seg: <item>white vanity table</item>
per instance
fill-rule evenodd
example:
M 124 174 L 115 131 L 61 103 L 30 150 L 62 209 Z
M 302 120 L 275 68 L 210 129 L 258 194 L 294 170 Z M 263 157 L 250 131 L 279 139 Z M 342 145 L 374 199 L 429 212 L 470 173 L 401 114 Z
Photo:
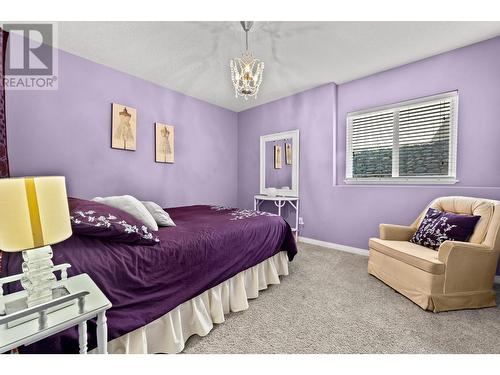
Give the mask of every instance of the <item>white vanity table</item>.
M 262 204 L 267 201 L 273 202 L 278 210 L 278 215 L 281 215 L 284 207 L 288 205 L 292 207 L 295 211 L 295 225 L 292 230 L 297 238 L 299 227 L 299 129 L 260 136 L 260 194 L 254 196 L 254 209 L 259 211 Z
M 254 197 L 254 210 L 259 210 L 262 203 L 266 201 L 270 201 L 274 202 L 274 204 L 278 209 L 278 215 L 282 215 L 282 208 L 288 203 L 295 211 L 295 227 L 291 228 L 293 233 L 297 236 L 298 232 L 299 224 L 299 198 L 297 197 L 287 196 L 289 197 L 280 196 L 256 195 Z

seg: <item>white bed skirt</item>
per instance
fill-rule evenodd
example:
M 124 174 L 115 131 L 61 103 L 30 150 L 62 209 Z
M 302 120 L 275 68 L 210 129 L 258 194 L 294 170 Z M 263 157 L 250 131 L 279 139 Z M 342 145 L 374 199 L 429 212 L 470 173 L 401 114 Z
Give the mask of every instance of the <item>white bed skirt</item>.
M 211 330 L 214 323 L 220 324 L 225 321 L 224 314 L 245 310 L 249 308 L 248 299 L 257 298 L 260 290 L 266 289 L 268 285 L 280 283 L 279 276 L 288 274 L 288 258 L 285 250 L 280 252 L 255 266 L 243 271 L 231 278 L 180 305 L 155 321 L 113 340 L 108 343 L 108 352 L 116 354 L 177 353 L 183 351 L 186 340 L 192 335 L 206 336 Z

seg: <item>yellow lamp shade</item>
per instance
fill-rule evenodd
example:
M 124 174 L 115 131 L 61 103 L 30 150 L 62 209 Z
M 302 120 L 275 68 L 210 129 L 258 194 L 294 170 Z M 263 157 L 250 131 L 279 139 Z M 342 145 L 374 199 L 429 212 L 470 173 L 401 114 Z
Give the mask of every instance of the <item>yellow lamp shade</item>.
M 58 243 L 70 237 L 72 233 L 69 215 L 69 211 L 64 177 L 60 176 L 42 177 L 8 178 L 0 179 L 0 250 L 11 252 L 26 250 Z

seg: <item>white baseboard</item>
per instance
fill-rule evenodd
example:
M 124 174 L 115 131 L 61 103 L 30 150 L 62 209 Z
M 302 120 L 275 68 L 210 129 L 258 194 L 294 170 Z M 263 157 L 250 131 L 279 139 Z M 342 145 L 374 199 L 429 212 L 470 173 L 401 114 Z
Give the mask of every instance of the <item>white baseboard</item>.
M 328 242 L 314 239 L 305 237 L 299 236 L 298 241 L 304 243 L 324 247 L 333 249 L 346 252 L 352 253 L 365 256 L 368 256 L 368 250 L 349 246 Z M 500 284 L 500 275 L 496 275 L 494 281 L 496 284 Z
M 352 253 L 365 256 L 368 256 L 368 250 L 366 249 L 358 248 L 339 244 L 323 241 L 305 237 L 299 236 L 298 241 L 304 243 L 324 247 L 346 252 Z

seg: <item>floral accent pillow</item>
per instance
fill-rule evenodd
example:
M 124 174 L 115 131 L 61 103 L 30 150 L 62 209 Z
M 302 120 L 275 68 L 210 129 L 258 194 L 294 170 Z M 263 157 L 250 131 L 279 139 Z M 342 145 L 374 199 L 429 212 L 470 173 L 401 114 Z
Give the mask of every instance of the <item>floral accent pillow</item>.
M 418 229 L 409 242 L 414 243 L 437 250 L 443 242 L 448 240 L 453 241 L 467 241 L 473 233 L 476 224 L 480 218 L 480 216 L 457 214 L 437 210 L 433 208 L 429 208 Z
M 70 217 L 73 233 L 80 235 L 100 238 L 101 239 L 116 242 L 150 245 L 159 243 L 159 239 L 150 232 L 149 228 L 136 218 L 121 210 L 97 202 L 74 198 L 69 198 Z

